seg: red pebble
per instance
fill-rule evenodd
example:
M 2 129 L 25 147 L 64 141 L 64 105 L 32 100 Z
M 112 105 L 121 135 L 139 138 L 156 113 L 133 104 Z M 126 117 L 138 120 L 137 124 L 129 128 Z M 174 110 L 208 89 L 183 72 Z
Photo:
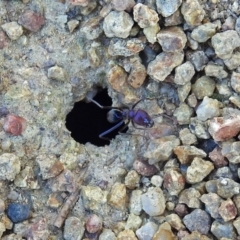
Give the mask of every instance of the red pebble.
M 11 114 L 8 114 L 5 119 L 4 121 L 3 128 L 5 131 L 6 132 L 15 136 L 17 136 L 21 134 L 26 128 L 27 124 L 26 125 L 26 120 L 23 118 L 22 117 Z

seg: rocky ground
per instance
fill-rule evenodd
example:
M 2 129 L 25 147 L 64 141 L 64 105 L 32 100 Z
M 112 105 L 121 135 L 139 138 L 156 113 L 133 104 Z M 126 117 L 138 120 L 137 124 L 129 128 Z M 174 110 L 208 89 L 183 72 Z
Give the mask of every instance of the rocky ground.
M 0 190 L 0 235 L 3 240 L 38 239 L 90 239 L 111 240 L 116 239 L 165 240 L 178 239 L 183 240 L 240 239 L 240 172 L 239 168 L 240 96 L 240 2 L 232 0 L 174 0 L 170 1 L 154 0 L 139 1 L 129 0 L 71 0 L 67 1 L 27 0 L 0 0 Z M 94 96 L 96 87 L 107 88 L 114 106 L 119 106 L 123 103 L 131 106 L 140 99 L 144 99 L 135 107 L 145 109 L 154 120 L 154 126 L 146 131 L 135 129 L 130 123 L 128 132 L 132 135 L 119 135 L 104 147 L 97 147 L 90 143 L 80 144 L 74 140 L 65 125 L 66 117 L 76 102 Z

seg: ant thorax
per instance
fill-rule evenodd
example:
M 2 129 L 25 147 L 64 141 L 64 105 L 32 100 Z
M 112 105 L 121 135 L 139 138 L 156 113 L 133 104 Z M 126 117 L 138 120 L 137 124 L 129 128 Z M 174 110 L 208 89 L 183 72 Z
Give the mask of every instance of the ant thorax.
M 117 109 L 114 109 L 110 110 L 107 114 L 107 120 L 111 123 L 119 122 L 119 121 L 123 119 L 124 114 L 122 110 Z

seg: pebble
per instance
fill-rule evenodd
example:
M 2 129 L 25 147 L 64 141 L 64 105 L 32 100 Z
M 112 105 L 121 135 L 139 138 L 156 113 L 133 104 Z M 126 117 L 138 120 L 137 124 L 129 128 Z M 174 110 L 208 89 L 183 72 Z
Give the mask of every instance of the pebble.
M 215 168 L 219 168 L 227 165 L 228 163 L 228 162 L 225 158 L 221 152 L 221 149 L 219 147 L 215 147 L 209 154 L 209 157 L 213 163 L 215 167 Z
M 219 33 L 217 33 L 212 37 L 211 42 L 217 56 L 222 59 L 227 59 L 231 57 L 234 50 L 240 46 L 240 38 L 238 34 L 235 30 L 229 30 Z
M 240 217 L 236 218 L 233 222 L 233 225 L 237 231 L 238 235 L 240 235 Z
M 10 203 L 8 206 L 7 210 L 7 214 L 9 218 L 10 218 L 13 223 L 16 223 L 21 222 L 29 218 L 30 214 L 30 206 L 25 204 L 17 203 Z
M 234 72 L 232 72 L 231 79 L 230 78 L 232 88 L 236 91 L 234 92 L 240 93 L 240 73 Z
M 168 224 L 170 223 L 165 222 L 159 226 L 159 228 L 153 237 L 152 240 L 157 240 L 161 239 L 168 240 L 177 240 L 177 238 L 173 233 L 170 225 Z
M 86 6 L 89 4 L 90 0 L 69 0 L 69 3 L 76 6 L 81 6 L 85 7 Z
M 42 15 L 31 10 L 26 10 L 19 18 L 18 23 L 28 30 L 34 32 L 38 32 L 43 25 L 45 24 L 45 20 L 43 16 Z
M 11 40 L 15 40 L 19 39 L 22 35 L 23 34 L 23 30 L 22 26 L 17 23 L 18 22 L 12 21 L 14 22 L 9 22 L 2 25 L 1 26 L 3 30 L 8 36 Z
M 197 105 L 197 99 L 194 93 L 190 93 L 192 94 L 188 95 L 187 100 L 188 105 L 191 107 L 195 108 Z M 191 86 L 190 87 L 191 89 Z
M 216 183 L 216 187 L 215 185 L 217 191 L 216 193 L 221 197 L 226 199 L 229 198 L 233 197 L 234 195 L 239 194 L 240 190 L 240 184 L 231 179 L 227 178 L 219 178 L 221 179 L 217 179 Z
M 141 224 L 142 224 L 142 220 L 141 217 L 138 216 L 132 213 L 131 212 L 128 216 L 127 223 L 126 221 L 125 229 L 130 229 L 134 231 L 135 231 L 140 228 Z
M 173 69 L 182 63 L 183 59 L 184 56 L 182 52 L 178 52 L 170 53 L 163 52 L 158 55 L 157 56 L 154 60 L 149 63 L 147 70 L 147 72 L 154 80 L 159 81 L 164 81 L 166 77 L 170 74 Z
M 155 175 L 151 177 L 151 183 L 152 185 L 157 187 L 161 187 L 163 182 L 163 178 L 159 175 Z
M 117 11 L 125 11 L 130 12 L 134 6 L 136 4 L 134 0 L 121 1 L 117 0 L 112 0 L 111 3 L 112 8 Z
M 114 56 L 122 56 L 127 57 L 132 56 L 138 53 L 144 49 L 145 45 L 140 39 L 136 38 L 132 38 L 130 39 L 113 39 L 111 40 L 109 45 L 108 50 L 109 55 Z
M 126 204 L 127 196 L 126 187 L 125 185 L 118 182 L 117 182 L 113 185 L 108 197 L 108 204 L 109 204 L 113 207 L 119 210 L 124 210 L 126 208 Z
M 137 173 L 143 176 L 151 176 L 155 174 L 159 171 L 155 165 L 149 164 L 149 162 L 145 160 L 140 159 L 136 159 L 138 160 L 135 160 L 133 164 L 133 168 L 135 169 Z
M 160 161 L 165 161 L 169 159 L 173 152 L 173 148 L 180 145 L 180 140 L 174 135 L 170 135 L 160 138 L 151 140 L 146 150 L 143 155 L 146 158 L 148 158 L 148 161 L 151 165 L 156 163 Z
M 183 24 L 183 17 L 179 9 L 178 10 L 173 13 L 173 14 L 168 17 L 165 17 L 164 19 L 165 23 L 163 24 L 167 27 L 168 26 L 175 26 Z
M 236 51 L 238 52 L 233 53 L 230 58 L 226 59 L 223 60 L 225 65 L 226 65 L 229 70 L 233 70 L 239 67 L 240 65 L 240 52 Z
M 188 215 L 188 209 L 186 205 L 184 204 L 177 204 L 177 205 L 174 210 L 178 215 L 178 216 L 182 217 L 186 215 L 187 213 Z
M 129 14 L 124 11 L 112 11 L 104 18 L 103 25 L 103 29 L 106 36 L 110 38 L 112 37 L 127 38 L 130 34 L 130 32 L 134 24 L 134 22 Z
M 183 103 L 185 101 L 189 94 L 191 90 L 191 83 L 189 82 L 184 85 L 178 86 L 177 90 L 179 99 L 180 102 Z M 188 105 L 191 107 L 189 104 Z
M 208 62 L 209 61 L 207 56 L 206 55 L 204 51 L 198 50 L 196 51 L 187 51 L 186 54 L 187 60 L 191 62 L 193 65 L 196 71 L 202 71 Z
M 135 189 L 139 184 L 140 179 L 140 175 L 134 170 L 131 170 L 131 172 L 130 170 L 125 178 L 125 184 L 128 189 Z
M 216 32 L 217 25 L 209 22 L 201 25 L 193 29 L 192 33 L 191 34 L 192 39 L 193 39 L 198 42 L 201 43 L 205 42 L 213 36 Z
M 158 15 L 156 11 L 148 7 L 148 6 L 141 3 L 137 3 L 134 7 L 133 9 L 133 13 L 134 21 L 138 23 L 138 25 L 142 28 L 151 27 L 149 26 L 154 26 L 158 23 L 159 19 Z
M 163 180 L 164 180 L 163 186 L 168 192 L 171 196 L 178 196 L 180 192 L 184 189 L 185 185 L 185 179 L 183 175 L 176 170 L 172 169 L 169 170 L 165 172 Z
M 209 161 L 204 160 L 198 157 L 195 157 L 192 162 L 190 166 L 188 167 L 186 177 L 187 182 L 192 184 L 200 182 L 214 169 L 214 165 Z
M 83 22 L 81 27 L 80 32 L 83 33 L 85 37 L 89 40 L 93 40 L 97 38 L 101 35 L 103 31 L 101 22 L 102 18 L 98 16 L 97 17 L 93 17 L 89 19 L 84 22 Z
M 179 27 L 172 26 L 174 27 L 169 27 L 161 30 L 157 35 L 157 39 L 163 50 L 163 51 L 168 52 L 173 52 L 182 51 L 184 48 L 186 44 L 187 40 L 187 38 L 183 30 Z
M 71 34 L 79 25 L 79 21 L 74 19 L 67 22 L 67 23 L 69 31 Z
M 197 139 L 195 135 L 191 133 L 189 129 L 188 128 L 184 128 L 180 130 L 179 133 L 179 137 L 183 145 L 195 145 L 197 143 Z
M 22 134 L 25 130 L 27 126 L 27 121 L 22 117 L 13 114 L 9 114 L 4 118 L 3 128 L 5 132 L 10 134 L 14 136 L 17 136 Z
M 195 146 L 182 145 L 174 148 L 174 153 L 177 157 L 181 164 L 188 164 L 196 157 L 205 158 L 207 155 L 204 151 L 195 147 Z
M 231 115 L 231 117 L 216 117 L 208 121 L 209 126 L 208 130 L 211 135 L 215 141 L 225 141 L 229 139 L 230 139 L 238 134 L 240 130 L 240 116 L 238 115 Z
M 201 139 L 209 139 L 210 137 L 210 135 L 207 128 L 208 127 L 207 123 L 200 120 L 196 117 L 192 117 L 190 120 L 190 126 L 189 124 L 190 130 L 190 131 L 196 135 L 196 137 L 200 138 Z
M 115 240 L 117 239 L 115 235 L 111 229 L 103 229 L 102 233 L 99 235 L 99 240 Z
M 152 240 L 153 236 L 154 236 L 158 229 L 158 225 L 153 222 L 149 221 L 136 231 L 136 234 L 139 240 Z
M 183 102 L 181 103 L 180 103 L 179 107 L 176 108 L 173 114 L 174 117 L 176 117 L 178 124 L 181 125 L 189 124 L 190 123 L 190 119 L 192 116 L 194 112 L 192 108 L 187 105 L 187 104 Z
M 182 222 L 181 218 L 176 214 L 172 213 L 173 214 L 169 214 L 165 219 L 167 223 L 168 222 L 172 228 L 176 229 L 178 231 L 185 229 L 185 227 Z
M 8 46 L 8 40 L 6 34 L 4 33 L 5 32 L 0 30 L 0 49 L 3 49 Z
M 82 220 L 74 216 L 71 216 L 66 219 L 64 227 L 63 234 L 65 240 L 79 239 L 83 239 L 82 238 L 84 234 L 85 229 Z
M 237 210 L 232 200 L 230 199 L 226 199 L 228 200 L 223 201 L 220 206 L 218 210 L 219 214 L 223 219 L 226 223 L 227 222 L 235 218 L 237 214 Z
M 15 154 L 11 153 L 4 153 L 0 155 L 0 170 L 1 168 L 0 175 L 0 180 L 6 180 L 13 181 L 18 173 L 20 172 L 21 162 L 20 164 L 20 159 Z
M 140 214 L 142 210 L 142 204 L 141 200 L 142 192 L 141 190 L 133 190 L 131 193 L 130 197 L 129 206 L 129 212 L 134 214 L 136 215 L 140 215 Z
M 201 233 L 202 234 L 208 234 L 208 233 L 210 229 L 211 219 L 209 215 L 204 211 L 200 209 L 196 209 L 182 219 L 185 225 L 191 232 L 193 231 L 197 231 Z
M 205 15 L 205 13 L 203 9 L 198 0 L 185 0 L 187 1 L 183 1 L 181 8 L 181 12 L 187 24 L 191 26 L 196 26 L 201 25 L 203 19 Z
M 192 38 L 190 32 L 187 33 L 187 38 L 188 40 L 187 45 L 190 49 L 195 50 L 197 50 L 199 46 L 199 43 Z
M 230 222 L 226 222 L 226 224 L 223 220 L 219 219 L 212 222 L 211 229 L 211 233 L 218 239 L 228 238 L 231 239 L 238 239 L 236 238 L 237 236 L 235 230 L 232 223 Z
M 176 67 L 175 70 L 174 82 L 179 85 L 184 85 L 190 82 L 195 73 L 194 67 L 189 60 L 181 65 Z
M 223 66 L 215 64 L 211 62 L 207 64 L 207 65 L 204 69 L 206 75 L 209 76 L 215 77 L 219 79 L 222 79 L 227 77 L 228 75 L 229 74 L 225 71 Z
M 52 66 L 54 67 L 50 67 L 48 70 L 48 73 L 47 74 L 48 78 L 58 81 L 66 81 L 67 79 L 67 74 L 65 70 L 64 69 L 64 68 L 57 66 Z
M 236 164 L 240 163 L 240 158 L 239 154 L 240 148 L 240 141 L 235 141 L 237 142 L 225 142 L 227 143 L 223 144 L 221 154 L 222 152 L 222 155 L 228 159 L 232 164 Z
M 181 203 L 185 204 L 190 208 L 199 208 L 201 207 L 201 203 L 199 199 L 201 195 L 199 191 L 192 187 L 191 188 L 185 189 L 180 193 L 179 199 L 179 203 Z
M 99 215 L 93 214 L 91 215 L 90 215 L 86 222 L 86 229 L 88 232 L 89 233 L 96 233 L 101 231 L 102 229 L 102 221 L 101 217 L 97 216 Z
M 137 240 L 137 238 L 135 234 L 132 230 L 128 229 L 126 229 L 122 231 L 117 235 L 117 240 L 127 240 L 125 239 L 130 240 Z
M 206 96 L 205 96 L 202 102 L 198 107 L 196 111 L 197 117 L 198 119 L 202 121 L 207 121 L 205 120 L 210 119 L 214 117 L 218 117 L 220 114 L 220 104 L 218 100 L 210 98 Z
M 211 96 L 212 96 L 216 85 L 214 80 L 211 78 L 207 76 L 203 76 L 199 78 L 198 78 L 194 84 L 192 86 L 192 91 L 198 99 L 202 99 L 206 96 L 210 97 Z
M 141 198 L 142 204 L 142 209 L 150 216 L 158 216 L 164 213 L 165 208 L 166 206 L 166 202 L 165 198 L 161 189 L 157 187 L 149 187 L 146 193 L 142 194 Z
M 39 165 L 41 174 L 43 179 L 45 180 L 56 176 L 60 174 L 64 169 L 63 164 L 57 159 L 55 155 L 39 154 L 36 159 L 36 161 Z
M 156 42 L 157 42 L 157 34 L 158 34 L 160 30 L 160 27 L 157 23 L 156 25 L 144 28 L 143 31 L 144 34 L 148 41 L 149 42 L 153 44 Z
M 168 17 L 176 12 L 177 10 L 180 6 L 182 4 L 182 0 L 174 0 L 170 2 L 162 0 L 156 0 L 157 9 L 158 13 L 162 15 L 164 17 Z

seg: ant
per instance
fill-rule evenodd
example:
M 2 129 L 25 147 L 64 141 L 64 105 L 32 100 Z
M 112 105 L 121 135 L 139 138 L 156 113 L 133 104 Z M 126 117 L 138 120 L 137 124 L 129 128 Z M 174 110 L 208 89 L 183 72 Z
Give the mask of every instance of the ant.
M 102 109 L 110 109 L 110 110 L 107 115 L 107 120 L 111 123 L 117 123 L 116 125 L 109 129 L 99 135 L 99 138 L 106 140 L 110 140 L 109 138 L 103 137 L 113 131 L 119 127 L 125 122 L 124 126 L 119 130 L 120 134 L 128 125 L 131 122 L 134 128 L 143 130 L 147 128 L 152 128 L 154 124 L 154 122 L 147 112 L 140 108 L 135 110 L 136 105 L 144 99 L 141 99 L 134 104 L 131 108 L 127 106 L 123 107 L 102 106 L 99 103 L 92 99 L 87 99 L 92 102 Z M 138 125 L 143 127 L 144 128 L 140 128 L 135 125 Z

